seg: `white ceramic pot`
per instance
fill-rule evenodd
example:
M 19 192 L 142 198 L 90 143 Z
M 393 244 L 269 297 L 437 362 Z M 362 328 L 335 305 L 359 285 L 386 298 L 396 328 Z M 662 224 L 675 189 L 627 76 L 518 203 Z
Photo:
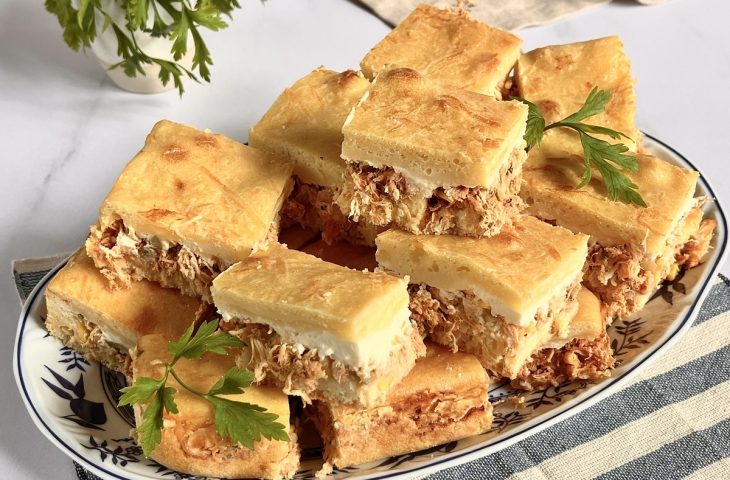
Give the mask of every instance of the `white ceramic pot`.
M 160 67 L 154 64 L 150 65 L 143 65 L 145 76 L 138 73 L 136 77 L 128 77 L 120 66 L 111 70 L 112 66 L 123 60 L 117 53 L 117 38 L 111 26 L 103 32 L 99 32 L 91 47 L 92 52 L 105 70 L 110 79 L 119 87 L 130 92 L 147 94 L 164 92 L 175 88 L 172 79 L 164 86 L 159 78 Z M 138 31 L 134 33 L 134 38 L 140 48 L 146 55 L 170 61 L 174 61 L 171 51 L 172 41 L 165 38 L 157 38 L 143 32 Z M 125 13 L 114 0 L 104 0 L 101 5 L 114 21 L 127 35 L 131 37 L 131 32 L 125 28 Z M 189 40 L 187 54 L 178 63 L 189 69 L 191 68 L 193 51 Z M 98 25 L 104 25 L 104 20 L 101 15 L 97 15 L 96 21 Z

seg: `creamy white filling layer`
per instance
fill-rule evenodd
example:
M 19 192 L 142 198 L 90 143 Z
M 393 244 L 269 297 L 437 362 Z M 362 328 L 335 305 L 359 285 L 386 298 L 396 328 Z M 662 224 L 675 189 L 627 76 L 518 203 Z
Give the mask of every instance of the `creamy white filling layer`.
M 133 345 L 129 345 L 130 341 L 126 338 L 108 330 L 100 328 L 101 335 L 105 342 L 118 347 L 122 350 L 126 352 L 135 346 Z
M 454 268 L 452 272 L 446 272 L 442 270 L 437 272 L 426 271 L 410 272 L 410 283 L 421 283 L 435 287 L 447 292 L 469 291 L 482 301 L 491 311 L 493 315 L 504 318 L 506 322 L 524 327 L 534 324 L 537 313 L 547 313 L 551 302 L 557 296 L 564 295 L 567 291 L 582 275 L 582 269 L 578 269 L 574 275 L 563 278 L 552 287 L 546 294 L 522 300 L 522 306 L 518 308 L 513 307 L 490 291 L 477 287 L 460 276 Z M 385 264 L 385 269 L 391 271 L 397 271 Z M 531 296 L 531 292 L 525 290 L 524 295 L 527 297 Z
M 143 239 L 154 249 L 159 252 L 167 251 L 179 244 L 183 250 L 186 250 L 197 257 L 205 264 L 209 265 L 222 264 L 223 269 L 227 268 L 228 264 L 209 256 L 199 254 L 189 247 L 175 242 L 164 239 L 158 236 L 139 233 L 131 226 L 125 224 L 123 229 L 118 232 L 116 239 L 116 243 L 120 248 L 128 251 L 132 251 L 136 249 L 139 242 Z M 254 249 L 257 249 L 261 243 L 266 242 L 264 241 L 257 243 Z
M 301 353 L 306 349 L 316 351 L 319 357 L 323 359 L 329 357 L 355 369 L 366 372 L 388 367 L 391 353 L 410 341 L 412 325 L 410 321 L 410 312 L 407 304 L 396 316 L 385 329 L 374 331 L 353 341 L 342 338 L 328 331 L 316 330 L 303 330 L 266 318 L 239 315 L 219 309 L 220 313 L 225 321 L 238 321 L 244 323 L 256 323 L 268 326 L 281 337 L 283 342 L 291 345 Z

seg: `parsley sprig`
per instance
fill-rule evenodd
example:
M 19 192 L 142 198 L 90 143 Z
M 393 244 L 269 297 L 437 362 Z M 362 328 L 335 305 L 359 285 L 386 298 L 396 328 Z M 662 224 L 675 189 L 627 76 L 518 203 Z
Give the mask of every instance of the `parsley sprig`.
M 536 105 L 522 98 L 514 98 L 528 105 L 528 115 L 526 132 L 524 137 L 529 149 L 540 144 L 545 131 L 560 127 L 572 129 L 578 133 L 584 153 L 584 169 L 580 183 L 576 188 L 581 189 L 591 181 L 594 167 L 600 172 L 610 198 L 614 201 L 618 201 L 643 207 L 647 206 L 638 191 L 638 186 L 627 177 L 620 169 L 635 172 L 639 171 L 639 165 L 634 156 L 625 153 L 630 149 L 622 143 L 612 144 L 590 134 L 606 135 L 615 140 L 623 138 L 630 139 L 627 135 L 609 128 L 582 122 L 587 118 L 603 112 L 606 105 L 611 97 L 611 93 L 594 87 L 581 108 L 576 112 L 557 122 L 546 125 L 545 119 Z
M 117 40 L 117 51 L 122 60 L 109 68 L 122 68 L 127 76 L 134 77 L 138 74 L 145 75 L 144 65 L 157 64 L 160 68 L 159 78 L 165 86 L 172 80 L 180 95 L 184 93 L 182 78 L 186 76 L 199 83 L 198 75 L 207 82 L 211 81 L 209 66 L 213 64 L 210 52 L 200 33 L 200 27 L 218 31 L 228 26 L 222 16 L 231 17 L 233 10 L 241 7 L 238 0 L 196 0 L 193 6 L 192 0 L 115 0 L 126 13 L 124 25 L 117 24 L 103 7 L 102 0 L 78 0 L 76 9 L 72 0 L 45 0 L 45 9 L 56 16 L 63 30 L 63 40 L 75 51 L 91 47 L 98 34 L 97 14 L 104 19 L 101 32 L 111 28 Z M 150 56 L 141 49 L 134 34 L 141 31 L 156 37 L 164 37 L 174 41 L 171 50 L 174 61 Z M 191 70 L 178 63 L 187 52 L 189 35 L 192 39 L 194 51 Z
M 215 320 L 210 322 L 204 322 L 193 336 L 194 324 L 187 329 L 178 341 L 168 343 L 168 350 L 173 356 L 171 361 L 165 364 L 165 371 L 162 378 L 141 377 L 136 380 L 134 385 L 123 388 L 119 406 L 147 403 L 141 423 L 137 428 L 138 440 L 146 456 L 150 455 L 161 440 L 163 421 L 163 413 L 178 414 L 178 409 L 173 396 L 178 392 L 175 388 L 166 386 L 167 379 L 171 375 L 183 389 L 209 402 L 214 410 L 215 429 L 221 437 L 230 439 L 250 449 L 254 449 L 254 443 L 264 438 L 288 441 L 289 438 L 282 423 L 276 422 L 278 416 L 257 405 L 230 400 L 220 395 L 240 394 L 252 384 L 254 373 L 233 367 L 229 370 L 206 392 L 201 392 L 187 385 L 175 370 L 175 365 L 181 358 L 196 359 L 209 352 L 220 355 L 227 355 L 226 348 L 238 348 L 244 345 L 239 339 L 225 332 L 216 332 L 219 323 Z

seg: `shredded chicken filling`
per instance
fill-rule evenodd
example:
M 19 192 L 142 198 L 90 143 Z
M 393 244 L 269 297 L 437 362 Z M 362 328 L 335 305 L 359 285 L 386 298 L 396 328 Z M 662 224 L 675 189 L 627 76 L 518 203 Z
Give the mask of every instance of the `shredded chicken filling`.
M 283 226 L 289 226 L 293 224 L 316 231 L 321 231 L 323 240 L 330 245 L 340 240 L 347 240 L 354 243 L 370 245 L 374 244 L 374 238 L 381 229 L 362 223 L 356 223 L 347 218 L 335 203 L 335 199 L 338 194 L 338 189 L 305 183 L 300 181 L 295 175 L 293 191 L 283 205 L 282 214 Z
M 639 307 L 640 298 L 648 294 L 653 288 L 651 275 L 642 267 L 643 254 L 629 245 L 604 247 L 596 243 L 589 250 L 584 280 L 587 287 L 597 295 L 606 306 L 609 318 L 626 316 Z
M 716 221 L 708 219 L 704 219 L 701 223 L 699 228 L 681 248 L 675 257 L 675 261 L 680 268 L 690 269 L 700 264 L 703 258 L 710 248 L 710 244 L 714 230 L 716 227 Z
M 522 200 L 517 195 L 521 185 L 521 172 L 525 154 L 523 149 L 515 149 L 501 171 L 497 185 L 488 188 L 459 186 L 441 187 L 428 191 L 415 185 L 391 167 L 378 168 L 348 161 L 342 193 L 337 201 L 342 209 L 357 223 L 362 218 L 373 225 L 384 226 L 394 223 L 416 234 L 450 234 L 481 237 L 495 235 L 521 211 L 523 206 Z
M 474 354 L 490 372 L 502 376 L 511 376 L 504 362 L 510 353 L 523 339 L 527 332 L 526 328 L 507 322 L 503 317 L 493 314 L 489 306 L 469 291 L 449 292 L 422 284 L 411 284 L 409 288 L 411 317 L 418 327 L 419 333 L 435 342 L 448 347 L 455 352 L 461 350 Z M 576 296 L 580 288 L 580 276 L 567 290 L 552 298 L 545 307 L 537 311 L 534 324 L 547 326 L 544 332 L 548 333 L 556 317 L 577 306 Z
M 349 384 L 353 390 L 359 386 L 375 385 L 384 373 L 374 369 L 367 369 L 349 366 L 329 356 L 323 356 L 315 349 L 310 349 L 300 344 L 292 344 L 284 342 L 282 337 L 265 325 L 241 322 L 236 319 L 224 319 L 221 323 L 221 329 L 239 337 L 247 346 L 246 355 L 239 358 L 240 367 L 254 370 L 256 381 L 272 384 L 281 388 L 287 393 L 301 396 L 307 404 L 311 398 L 321 398 L 320 393 L 329 389 L 343 389 Z M 414 327 L 411 338 L 391 353 L 389 364 L 397 370 L 410 364 L 425 353 L 425 348 Z M 410 368 L 400 372 L 399 378 L 404 376 Z
M 712 220 L 702 222 L 696 232 L 686 237 L 686 224 L 705 199 L 699 198 L 696 204 L 680 221 L 674 231 L 669 237 L 663 252 L 654 260 L 648 259 L 638 246 L 626 245 L 605 247 L 597 243 L 590 248 L 585 268 L 584 282 L 590 290 L 597 294 L 606 306 L 609 318 L 623 318 L 641 308 L 648 297 L 664 279 L 673 279 L 681 268 L 691 268 L 697 265 L 708 250 L 715 224 Z
M 577 380 L 593 380 L 609 376 L 614 363 L 613 353 L 608 335 L 604 333 L 599 337 L 593 340 L 575 339 L 558 349 L 554 348 L 543 349 L 534 355 L 529 362 L 521 370 L 518 377 L 511 382 L 514 387 L 530 391 Z
M 105 228 L 94 227 L 86 244 L 92 247 L 86 249 L 102 272 L 113 284 L 127 284 L 131 281 L 146 278 L 157 282 L 166 287 L 181 289 L 184 294 L 201 297 L 211 304 L 210 288 L 213 279 L 228 266 L 216 258 L 203 258 L 181 244 L 164 242 L 154 237 L 141 236 L 127 227 L 120 218 Z
M 58 338 L 65 346 L 82 353 L 87 360 L 100 362 L 112 370 L 120 372 L 129 377 L 131 376 L 131 359 L 127 350 L 122 346 L 109 341 L 97 324 L 90 323 L 82 314 L 77 314 L 72 325 L 59 323 L 54 321 L 47 322 L 47 328 L 52 335 Z

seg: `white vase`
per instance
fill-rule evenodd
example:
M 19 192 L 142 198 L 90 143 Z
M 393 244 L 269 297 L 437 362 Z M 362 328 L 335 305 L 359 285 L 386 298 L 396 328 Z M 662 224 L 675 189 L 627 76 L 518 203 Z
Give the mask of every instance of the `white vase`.
M 123 60 L 117 53 L 117 39 L 113 30 L 110 26 L 103 32 L 99 31 L 97 37 L 91 46 L 91 50 L 110 78 L 118 87 L 131 92 L 148 94 L 164 92 L 176 88 L 172 79 L 164 86 L 159 78 L 160 67 L 155 64 L 143 65 L 144 75 L 138 72 L 136 77 L 130 77 L 125 74 L 123 69 L 119 67 L 112 69 L 111 67 Z M 134 38 L 137 44 L 146 55 L 170 61 L 174 61 L 171 49 L 173 42 L 165 38 L 157 38 L 139 30 L 134 33 Z M 103 0 L 102 6 L 116 24 L 127 36 L 131 36 L 131 32 L 125 27 L 125 13 L 114 0 Z M 192 42 L 188 41 L 187 53 L 177 62 L 189 70 L 192 65 Z M 104 25 L 104 18 L 98 13 L 96 20 L 98 26 Z

